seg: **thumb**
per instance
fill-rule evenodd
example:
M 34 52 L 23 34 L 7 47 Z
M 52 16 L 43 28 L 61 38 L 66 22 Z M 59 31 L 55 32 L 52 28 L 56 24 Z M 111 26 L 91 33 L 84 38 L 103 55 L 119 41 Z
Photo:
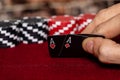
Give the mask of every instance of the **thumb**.
M 101 62 L 106 63 L 111 63 L 120 64 L 120 45 L 113 41 L 109 39 L 97 38 L 88 38 L 84 40 L 82 45 L 85 51 L 86 51 L 92 54 L 98 58 Z

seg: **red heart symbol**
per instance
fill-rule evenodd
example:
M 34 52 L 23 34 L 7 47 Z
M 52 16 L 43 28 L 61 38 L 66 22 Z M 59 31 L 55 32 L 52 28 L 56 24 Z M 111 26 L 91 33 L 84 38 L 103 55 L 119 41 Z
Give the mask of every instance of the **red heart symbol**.
M 70 44 L 68 43 L 64 45 L 66 46 L 64 47 L 69 48 L 70 46 Z
M 50 46 L 53 50 L 55 48 L 55 44 L 50 44 Z

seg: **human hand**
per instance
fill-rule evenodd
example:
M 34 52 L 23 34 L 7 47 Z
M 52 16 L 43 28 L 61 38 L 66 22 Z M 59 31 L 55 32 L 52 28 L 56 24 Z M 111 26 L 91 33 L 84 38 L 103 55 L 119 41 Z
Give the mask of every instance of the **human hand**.
M 120 7 L 120 4 L 116 4 L 118 5 L 115 5 L 106 9 L 103 10 L 98 13 L 92 23 L 88 25 L 88 27 L 81 33 L 85 33 L 83 34 L 87 33 L 98 34 L 103 35 L 107 38 L 106 39 L 100 38 L 96 37 L 98 38 L 88 38 L 84 40 L 82 45 L 83 45 L 84 50 L 92 54 L 98 58 L 101 62 L 106 63 L 120 64 L 120 44 L 118 44 L 110 39 L 108 38 L 113 38 L 120 34 L 120 9 L 119 11 Z

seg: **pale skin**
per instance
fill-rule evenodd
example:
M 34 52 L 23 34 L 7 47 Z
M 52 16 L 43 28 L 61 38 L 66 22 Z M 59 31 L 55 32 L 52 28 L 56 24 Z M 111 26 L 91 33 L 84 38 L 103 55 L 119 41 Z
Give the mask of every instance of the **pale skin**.
M 120 64 L 120 44 L 119 44 L 114 41 L 110 39 L 113 38 L 119 35 L 120 33 L 120 3 L 118 4 L 114 5 L 106 9 L 104 9 L 99 12 L 98 13 L 95 18 L 87 27 L 82 33 L 87 34 L 85 33 L 90 34 L 98 34 L 103 35 L 107 38 L 88 38 L 83 41 L 82 46 L 83 46 L 84 50 L 98 58 L 99 60 L 100 61 L 104 63 L 113 64 Z

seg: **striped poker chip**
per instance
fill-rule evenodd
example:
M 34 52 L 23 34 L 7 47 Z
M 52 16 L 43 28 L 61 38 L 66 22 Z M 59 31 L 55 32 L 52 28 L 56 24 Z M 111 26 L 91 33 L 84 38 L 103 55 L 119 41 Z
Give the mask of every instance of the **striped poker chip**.
M 33 43 L 38 43 L 38 44 L 42 43 L 47 40 L 48 32 L 48 27 L 47 20 L 45 18 L 37 17 L 25 17 L 21 20 L 23 21 L 18 25 L 20 31 L 20 35 L 19 36 L 21 41 L 26 44 Z
M 89 23 L 91 23 L 95 16 L 95 14 L 81 14 L 77 17 L 76 17 L 78 25 L 78 32 L 76 33 L 81 33 L 86 27 Z
M 0 48 L 10 48 L 14 47 L 19 44 L 19 40 L 18 35 L 19 29 L 18 29 L 16 24 L 13 22 L 17 22 L 16 21 L 12 22 L 14 21 L 5 20 L 4 21 L 0 21 Z
M 49 29 L 49 35 L 58 35 L 71 34 L 75 34 L 77 30 L 77 21 L 73 16 L 65 15 L 63 16 L 53 16 L 49 19 L 48 23 Z

